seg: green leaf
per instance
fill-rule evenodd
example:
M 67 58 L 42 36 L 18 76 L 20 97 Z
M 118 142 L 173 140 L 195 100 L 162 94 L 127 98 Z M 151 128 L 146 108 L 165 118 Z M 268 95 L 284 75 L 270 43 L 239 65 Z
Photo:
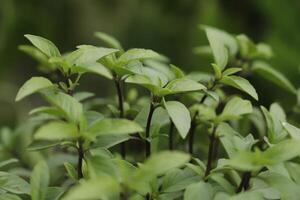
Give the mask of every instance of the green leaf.
M 283 122 L 282 124 L 285 130 L 289 133 L 292 138 L 296 139 L 300 139 L 300 129 L 286 122 Z
M 93 65 L 100 59 L 111 54 L 118 52 L 120 50 L 115 49 L 98 47 L 90 45 L 81 45 L 76 47 L 78 48 L 78 49 L 70 53 L 65 56 L 65 60 L 69 63 L 78 67 L 84 68 L 88 66 Z
M 262 192 L 256 191 L 248 191 L 238 194 L 235 195 L 229 198 L 228 200 L 265 200 L 264 196 L 263 196 Z
M 213 63 L 214 64 L 211 64 L 213 68 L 215 76 L 215 77 L 218 81 L 222 76 L 222 72 L 221 69 L 218 65 Z
M 298 200 L 299 198 L 300 193 L 299 186 L 294 182 L 288 178 L 282 175 L 276 173 L 270 172 L 264 172 L 259 175 L 259 178 L 263 180 L 271 187 L 279 191 L 281 199 L 288 200 Z
M 34 136 L 35 139 L 42 140 L 55 140 L 74 139 L 80 136 L 79 135 L 78 130 L 76 125 L 60 121 L 55 121 L 57 122 L 51 122 L 45 125 L 44 125 L 38 129 Z
M 27 80 L 19 90 L 16 97 L 15 101 L 18 101 L 34 93 L 38 92 L 42 90 L 53 86 L 52 82 L 49 80 L 43 77 L 32 77 L 31 79 Z
M 31 186 L 31 199 L 34 200 L 45 200 L 46 195 L 48 186 L 50 181 L 50 176 L 48 167 L 45 161 L 40 161 L 34 168 L 32 173 L 31 176 L 30 182 Z
M 242 68 L 229 68 L 225 70 L 222 74 L 224 76 L 229 76 L 238 72 L 242 71 Z
M 6 160 L 0 162 L 0 168 L 5 167 L 8 165 L 15 163 L 16 163 L 20 160 L 13 158 Z
M 113 77 L 111 73 L 106 67 L 99 63 L 95 63 L 89 64 L 78 66 L 73 67 L 73 71 L 75 70 L 76 72 L 81 73 L 91 73 L 96 74 L 111 80 Z
M 229 54 L 233 56 L 237 53 L 237 44 L 235 40 L 232 36 L 225 32 L 215 28 L 207 26 L 203 27 L 205 31 L 216 63 L 220 68 L 222 70 L 224 69 L 228 62 L 229 56 Z
M 175 75 L 176 78 L 183 78 L 185 75 L 183 71 L 178 67 L 172 64 L 170 64 L 171 69 Z
M 36 47 L 42 52 L 49 57 L 59 57 L 60 55 L 60 53 L 58 49 L 55 45 L 55 44 L 48 40 L 42 37 L 28 34 L 26 34 L 25 37 Z
M 184 193 L 184 200 L 194 200 L 199 198 L 199 195 L 201 195 L 201 200 L 212 200 L 214 195 L 212 186 L 208 183 L 201 181 L 202 182 L 192 184 L 187 187 Z
M 233 97 L 225 106 L 220 116 L 218 116 L 217 121 L 224 121 L 228 120 L 237 119 L 242 115 L 252 113 L 252 105 L 250 101 L 242 99 L 243 98 L 237 97 Z
M 77 174 L 77 172 L 74 166 L 71 164 L 67 162 L 66 163 L 65 161 L 64 166 L 67 172 L 69 177 L 75 181 L 78 179 Z
M 48 63 L 48 59 L 46 55 L 44 54 L 39 50 L 35 47 L 30 45 L 21 45 L 17 48 L 20 50 L 31 56 L 39 62 L 44 64 Z
M 268 138 L 271 143 L 275 143 L 281 141 L 286 136 L 286 132 L 283 131 L 283 128 L 281 123 L 285 121 L 285 115 L 281 109 L 278 104 L 274 103 L 276 104 L 272 104 L 270 108 L 270 112 L 265 108 L 262 106 L 261 105 L 261 109 L 266 121 L 268 130 L 267 134 Z
M 0 171 L 0 189 L 2 189 L 8 192 L 15 194 L 30 194 L 30 185 L 23 179 L 16 175 L 5 172 Z
M 256 100 L 258 100 L 258 96 L 255 89 L 248 80 L 244 79 L 244 78 L 232 75 L 233 76 L 226 76 L 221 79 L 220 82 L 226 85 L 228 85 L 238 89 L 242 91 L 243 91 L 251 96 Z
M 187 135 L 190 128 L 191 123 L 191 119 L 189 111 L 183 104 L 177 101 L 166 101 L 168 102 L 164 102 L 164 106 L 166 109 L 171 119 L 179 133 L 182 138 L 185 138 Z
M 185 78 L 179 78 L 181 79 L 176 79 L 169 82 L 160 93 L 160 96 L 163 96 L 172 94 L 176 94 L 180 93 L 196 91 L 205 90 L 206 88 L 205 86 L 195 81 Z
M 126 79 L 126 83 L 130 83 L 139 85 L 144 87 L 150 91 L 154 94 L 156 95 L 159 94 L 160 89 L 161 86 L 152 81 L 149 77 L 145 75 L 136 74 L 131 76 L 130 76 Z
M 37 151 L 46 149 L 56 146 L 60 145 L 60 141 L 55 141 L 39 140 L 34 140 L 27 148 L 28 151 Z
M 180 191 L 186 188 L 186 186 L 199 181 L 201 179 L 198 175 L 188 168 L 183 169 L 179 169 L 175 168 L 167 173 L 163 178 L 163 180 L 161 192 L 166 193 L 171 193 L 175 192 Z
M 70 121 L 71 122 L 77 123 L 81 121 L 83 114 L 83 107 L 81 103 L 79 102 L 73 97 L 67 94 L 60 92 L 55 92 L 49 91 L 51 92 L 43 92 L 44 96 L 49 103 L 56 107 L 62 112 L 64 113 L 66 119 Z
M 261 61 L 258 61 L 254 62 L 251 69 L 254 72 L 273 83 L 286 90 L 294 94 L 297 94 L 297 90 L 296 89 L 290 81 L 280 72 L 271 67 L 270 65 L 265 62 Z
M 119 195 L 120 190 L 119 186 L 117 182 L 111 178 L 107 176 L 103 177 L 86 180 L 83 180 L 77 185 L 71 188 L 69 192 L 61 199 L 64 200 L 81 200 L 88 199 L 92 200 L 93 199 L 97 199 L 110 200 L 119 199 Z
M 130 136 L 128 135 L 100 135 L 98 136 L 97 137 L 97 141 L 94 142 L 91 148 L 107 148 L 107 149 L 112 147 L 118 144 L 128 140 L 130 139 Z
M 107 44 L 109 47 L 121 50 L 122 52 L 123 50 L 123 49 L 119 41 L 115 38 L 110 35 L 107 34 L 102 32 L 96 32 L 95 31 L 94 36 L 98 38 Z
M 145 49 L 139 49 L 135 48 L 127 51 L 119 57 L 117 61 L 119 65 L 122 65 L 127 64 L 132 61 L 137 60 L 143 60 L 148 59 L 159 58 L 160 56 L 159 54 L 151 50 Z
M 144 194 L 148 192 L 149 190 L 149 185 L 148 185 L 151 180 L 156 177 L 164 174 L 170 170 L 181 166 L 188 162 L 190 160 L 190 156 L 187 154 L 181 152 L 175 151 L 169 152 L 171 151 L 163 151 L 156 154 L 151 155 L 151 156 L 135 173 L 130 181 L 130 186 L 134 189 Z
M 23 200 L 21 198 L 17 196 L 12 194 L 5 193 L 0 195 L 0 200 Z
M 125 119 L 103 119 L 101 120 L 96 122 L 89 128 L 88 133 L 90 136 L 94 136 L 95 137 L 101 135 L 117 135 L 130 134 L 140 132 L 144 131 L 143 130 L 143 128 L 138 124 L 136 122 Z

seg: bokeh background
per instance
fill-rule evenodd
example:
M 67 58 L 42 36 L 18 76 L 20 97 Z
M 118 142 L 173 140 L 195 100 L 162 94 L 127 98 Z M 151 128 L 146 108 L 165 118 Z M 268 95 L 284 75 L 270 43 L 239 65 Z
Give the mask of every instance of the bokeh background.
M 14 98 L 19 86 L 32 75 L 41 75 L 36 69 L 36 63 L 29 57 L 18 50 L 17 45 L 28 43 L 22 35 L 29 33 L 43 36 L 53 41 L 62 52 L 74 49 L 77 44 L 102 44 L 92 35 L 96 31 L 102 31 L 111 34 L 119 39 L 125 48 L 140 47 L 153 49 L 169 57 L 172 62 L 187 71 L 209 69 L 209 59 L 193 54 L 193 48 L 207 42 L 203 33 L 196 27 L 200 24 L 212 25 L 235 34 L 244 33 L 251 37 L 256 43 L 262 41 L 272 45 L 275 55 L 271 62 L 274 67 L 282 72 L 298 87 L 300 83 L 299 76 L 300 50 L 300 0 L 294 0 L 0 0 L 0 125 L 14 126 L 24 119 L 33 101 L 26 101 L 19 103 L 14 103 Z M 255 80 L 254 84 L 258 91 L 262 103 L 267 104 L 273 101 L 278 101 L 288 107 L 291 102 L 296 101 L 295 97 L 272 86 L 271 84 Z M 101 95 L 113 93 L 106 84 L 109 83 L 92 76 L 82 79 L 82 89 L 94 91 Z

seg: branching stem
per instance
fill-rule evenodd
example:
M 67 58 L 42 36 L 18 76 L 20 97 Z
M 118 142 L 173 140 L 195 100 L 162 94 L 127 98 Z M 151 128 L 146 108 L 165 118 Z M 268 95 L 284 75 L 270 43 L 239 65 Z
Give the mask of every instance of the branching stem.
M 205 179 L 208 180 L 206 179 L 210 173 L 214 159 L 215 152 L 217 151 L 216 146 L 217 148 L 216 142 L 218 138 L 217 138 L 215 133 L 216 131 L 216 126 L 214 126 L 212 133 L 209 137 L 210 142 L 209 143 L 209 147 L 208 158 L 205 174 Z
M 78 141 L 78 149 L 77 147 L 78 153 L 78 160 L 77 173 L 78 179 L 79 181 L 82 177 L 83 178 L 82 166 L 84 158 L 84 155 L 83 142 L 80 138 Z

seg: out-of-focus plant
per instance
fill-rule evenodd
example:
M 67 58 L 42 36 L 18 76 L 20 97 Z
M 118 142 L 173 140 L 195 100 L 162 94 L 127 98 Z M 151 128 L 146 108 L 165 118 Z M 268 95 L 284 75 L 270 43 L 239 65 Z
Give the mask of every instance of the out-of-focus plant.
M 228 199 L 298 199 L 300 183 L 299 161 L 300 149 L 300 129 L 292 125 L 289 117 L 278 103 L 273 103 L 269 109 L 259 105 L 259 98 L 257 92 L 247 78 L 254 76 L 259 76 L 288 91 L 297 96 L 297 90 L 286 77 L 267 64 L 272 55 L 272 49 L 266 44 L 255 44 L 245 35 L 232 35 L 226 32 L 212 27 L 202 26 L 208 38 L 209 46 L 196 48 L 197 52 L 213 55 L 212 74 L 197 72 L 186 73 L 174 65 L 170 65 L 165 57 L 151 50 L 141 49 L 130 49 L 125 51 L 116 39 L 99 31 L 95 35 L 107 44 L 110 48 L 99 47 L 91 45 L 79 45 L 75 51 L 62 54 L 52 42 L 39 36 L 25 35 L 34 46 L 23 46 L 19 48 L 29 54 L 39 61 L 40 68 L 50 76 L 59 73 L 54 80 L 43 77 L 32 77 L 21 87 L 16 97 L 16 102 L 38 92 L 47 105 L 36 108 L 30 112 L 30 119 L 26 124 L 28 129 L 20 127 L 18 137 L 13 137 L 17 131 L 5 129 L 1 130 L 1 151 L 5 152 L 0 165 L 0 199 L 22 199 L 43 200 L 64 199 L 62 200 L 101 199 L 109 200 L 126 199 L 136 200 L 143 199 L 171 200 L 176 199 L 192 200 L 199 199 L 209 200 Z M 114 99 L 108 98 L 100 109 L 93 106 L 94 95 L 87 91 L 77 92 L 77 87 L 80 83 L 80 78 L 89 73 L 93 73 L 109 79 L 116 87 L 117 104 Z M 18 147 L 20 138 L 23 134 L 27 136 L 25 147 Z M 144 87 L 149 94 L 145 96 L 138 92 Z M 122 143 L 120 152 L 113 147 Z M 61 178 L 56 174 L 66 174 Z M 293 111 L 297 112 L 298 104 Z M 143 161 L 138 160 L 143 156 Z

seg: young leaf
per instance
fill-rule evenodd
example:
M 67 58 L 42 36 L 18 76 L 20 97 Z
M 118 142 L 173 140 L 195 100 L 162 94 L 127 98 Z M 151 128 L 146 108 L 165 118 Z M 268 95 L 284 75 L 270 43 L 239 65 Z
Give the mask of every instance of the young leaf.
M 147 59 L 160 58 L 160 55 L 157 53 L 151 50 L 145 49 L 140 49 L 134 48 L 136 49 L 131 49 L 127 51 L 119 57 L 117 62 L 118 62 L 119 65 L 123 65 L 127 64 L 132 61 L 137 60 L 143 60 Z
M 69 177 L 75 181 L 78 179 L 77 174 L 77 172 L 73 165 L 67 162 L 66 163 L 65 161 L 64 166 L 67 172 Z
M 185 138 L 190 128 L 191 123 L 191 119 L 190 114 L 187 108 L 181 103 L 177 101 L 166 101 L 168 102 L 164 102 L 164 106 L 166 109 L 171 119 L 179 133 L 182 138 Z
M 77 126 L 73 124 L 60 121 L 55 121 L 57 122 L 51 122 L 45 125 L 44 125 L 38 129 L 34 136 L 35 139 L 42 140 L 55 140 L 74 139 L 78 137 L 79 137 Z
M 0 189 L 15 194 L 30 194 L 30 185 L 23 179 L 16 175 L 9 173 L 0 171 Z
M 286 131 L 289 133 L 292 138 L 296 139 L 300 139 L 300 129 L 286 122 L 282 122 L 282 124 Z
M 81 45 L 76 47 L 78 48 L 77 50 L 70 53 L 65 56 L 65 60 L 69 63 L 76 66 L 84 68 L 85 67 L 91 65 L 95 63 L 100 59 L 111 54 L 118 52 L 120 50 L 115 49 L 98 47 L 90 45 Z
M 42 37 L 28 34 L 26 34 L 25 37 L 36 47 L 42 52 L 49 57 L 59 57 L 60 55 L 60 53 L 57 47 L 50 41 Z
M 192 184 L 187 187 L 184 194 L 184 200 L 194 200 L 199 198 L 199 195 L 201 195 L 201 200 L 209 200 L 213 199 L 214 194 L 213 191 L 213 187 L 208 183 L 201 181 L 202 182 Z
M 138 124 L 136 122 L 125 119 L 103 119 L 99 121 L 94 123 L 89 129 L 88 131 L 90 136 L 107 135 L 113 135 L 130 134 L 140 132 L 144 131 L 143 130 L 143 128 Z
M 234 97 L 226 104 L 220 116 L 218 116 L 217 121 L 224 121 L 228 120 L 235 119 L 239 118 L 241 115 L 248 114 L 252 112 L 252 105 L 250 101 L 242 99 L 243 98 L 238 97 Z
M 225 70 L 222 74 L 224 76 L 229 76 L 241 71 L 242 71 L 242 68 L 229 68 Z
M 31 176 L 30 182 L 31 186 L 31 199 L 34 200 L 45 200 L 46 195 L 48 186 L 49 184 L 50 176 L 48 167 L 46 162 L 44 161 L 40 161 L 34 168 L 32 173 Z
M 53 86 L 52 82 L 49 80 L 43 77 L 32 77 L 31 79 L 27 80 L 19 90 L 16 97 L 15 101 L 18 101 L 32 94 L 42 90 Z
M 44 92 L 43 94 L 47 101 L 54 106 L 60 110 L 60 112 L 64 113 L 66 119 L 67 119 L 71 122 L 77 123 L 81 121 L 83 114 L 83 107 L 81 103 L 79 102 L 73 97 L 67 94 L 60 92 L 54 92 L 50 91 L 48 92 Z
M 221 79 L 220 82 L 226 85 L 228 85 L 236 88 L 240 90 L 245 92 L 251 96 L 256 100 L 258 100 L 258 96 L 255 89 L 250 83 L 249 81 L 241 77 L 236 76 L 232 75 L 233 76 L 226 76 Z
M 229 55 L 235 55 L 237 51 L 237 45 L 235 39 L 227 33 L 225 32 L 212 27 L 204 26 L 209 43 L 216 63 L 220 68 L 222 71 L 228 63 Z
M 185 75 L 183 71 L 178 67 L 172 64 L 170 64 L 171 69 L 175 75 L 176 78 L 183 78 Z
M 284 89 L 294 94 L 298 93 L 297 92 L 296 88 L 293 85 L 282 73 L 278 71 L 273 68 L 268 64 L 265 62 L 261 61 L 257 61 L 253 63 L 252 70 L 253 71 L 259 75 L 275 84 Z
M 162 90 L 161 95 L 165 96 L 165 95 L 182 93 L 186 92 L 190 92 L 195 91 L 205 90 L 206 88 L 205 86 L 195 81 L 189 79 L 183 78 L 179 79 L 176 79 L 169 82 L 165 88 L 167 91 Z
M 96 32 L 95 31 L 94 36 L 98 38 L 104 42 L 110 47 L 112 48 L 119 49 L 121 51 L 123 51 L 123 49 L 119 41 L 115 38 L 110 35 L 107 34 L 102 32 Z

